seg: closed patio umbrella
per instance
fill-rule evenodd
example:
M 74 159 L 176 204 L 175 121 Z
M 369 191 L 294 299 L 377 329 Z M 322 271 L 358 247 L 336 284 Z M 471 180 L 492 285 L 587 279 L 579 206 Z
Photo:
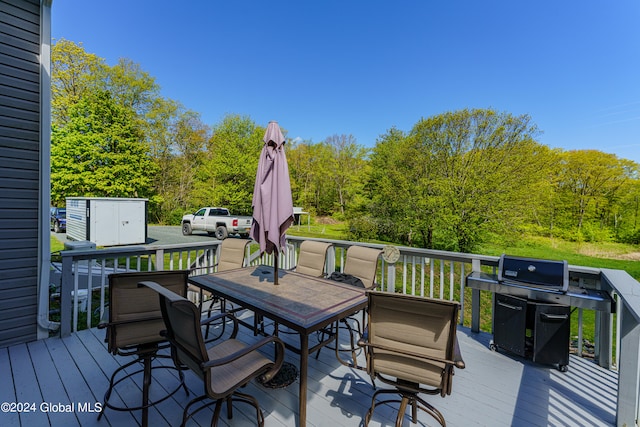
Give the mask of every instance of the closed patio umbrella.
M 259 160 L 252 203 L 253 211 L 253 220 L 250 235 L 260 246 L 260 253 L 274 254 L 274 284 L 278 285 L 278 255 L 285 247 L 286 240 L 285 235 L 286 231 L 294 221 L 293 206 L 288 168 L 284 147 L 285 139 L 277 122 L 271 121 L 268 125 L 264 138 L 264 145 Z

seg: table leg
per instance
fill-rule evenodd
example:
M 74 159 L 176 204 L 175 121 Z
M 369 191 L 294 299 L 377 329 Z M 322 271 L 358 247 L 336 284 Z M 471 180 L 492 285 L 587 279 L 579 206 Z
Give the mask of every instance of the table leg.
M 304 333 L 300 333 L 300 371 L 299 394 L 299 426 L 302 427 L 306 426 L 307 394 L 307 377 L 308 369 L 309 347 L 309 342 L 308 335 Z

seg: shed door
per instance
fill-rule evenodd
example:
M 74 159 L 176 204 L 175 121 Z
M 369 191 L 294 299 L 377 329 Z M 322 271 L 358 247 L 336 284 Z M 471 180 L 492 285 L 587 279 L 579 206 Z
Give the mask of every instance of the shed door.
M 118 210 L 118 204 L 110 201 L 100 201 L 90 201 L 92 206 L 91 213 L 91 229 L 92 241 L 99 246 L 110 246 L 119 244 Z
M 106 200 L 97 200 L 92 201 L 91 218 L 91 240 L 99 246 L 108 246 L 138 244 L 145 243 L 146 234 L 145 213 L 145 203 L 140 201 Z
M 145 205 L 139 201 L 132 201 L 130 202 L 123 202 L 119 204 L 118 227 L 119 240 L 118 244 L 123 245 L 145 243 Z

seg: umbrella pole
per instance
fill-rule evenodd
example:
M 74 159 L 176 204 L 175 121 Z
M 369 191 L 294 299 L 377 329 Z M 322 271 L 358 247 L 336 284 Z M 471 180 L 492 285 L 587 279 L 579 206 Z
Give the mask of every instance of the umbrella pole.
M 274 252 L 274 285 L 278 285 L 278 261 L 279 251 L 276 249 Z

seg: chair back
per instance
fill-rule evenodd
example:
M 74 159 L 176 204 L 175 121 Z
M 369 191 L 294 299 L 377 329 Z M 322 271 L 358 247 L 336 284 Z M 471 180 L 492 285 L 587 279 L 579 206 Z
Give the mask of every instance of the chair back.
M 369 341 L 372 345 L 368 349 L 368 369 L 371 376 L 376 376 L 386 382 L 380 374 L 408 382 L 422 384 L 444 391 L 450 394 L 449 376 L 452 372 L 452 366 L 456 344 L 456 327 L 460 303 L 408 295 L 371 291 L 369 295 Z
M 378 259 L 383 250 L 354 245 L 347 249 L 345 265 L 343 272 L 357 277 L 361 279 L 366 289 L 374 288 L 377 269 Z
M 186 295 L 187 283 L 189 271 L 183 270 L 170 271 L 138 272 L 117 273 L 109 275 L 109 322 L 107 326 L 107 338 L 108 348 L 111 353 L 116 354 L 118 349 L 145 344 L 167 341 L 159 334 L 165 327 L 157 294 L 150 289 L 138 286 L 139 282 L 147 280 L 153 281 L 181 296 Z
M 201 313 L 197 306 L 187 299 L 168 290 L 151 287 L 157 292 L 160 296 L 160 304 L 166 325 L 166 337 L 171 342 L 174 353 L 174 358 L 177 365 L 185 365 L 204 380 L 206 376 L 201 364 L 209 360 L 201 329 L 200 318 Z
M 236 238 L 225 238 L 220 245 L 220 248 L 217 266 L 217 272 L 245 267 L 245 260 L 246 248 L 250 241 L 251 240 Z
M 301 242 L 299 256 L 295 271 L 299 273 L 316 277 L 321 277 L 324 275 L 326 262 L 327 253 L 332 244 L 324 242 L 308 240 Z

